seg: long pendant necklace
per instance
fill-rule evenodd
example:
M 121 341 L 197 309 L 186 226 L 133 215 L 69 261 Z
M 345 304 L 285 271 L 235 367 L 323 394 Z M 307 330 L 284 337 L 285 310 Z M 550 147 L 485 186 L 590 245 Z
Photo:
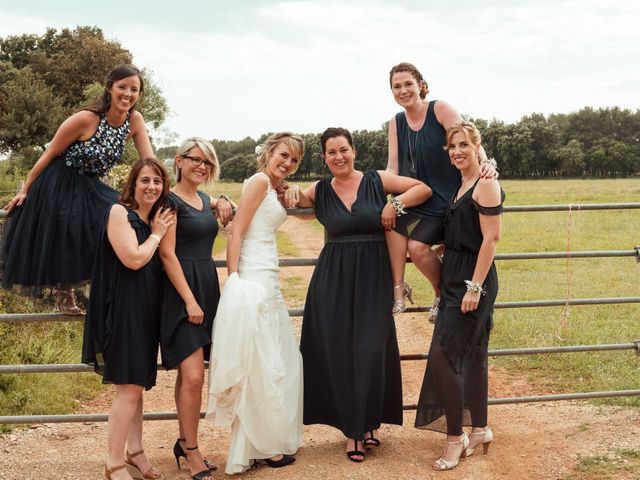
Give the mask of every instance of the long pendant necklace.
M 407 133 L 409 153 L 409 157 L 411 165 L 411 172 L 415 177 L 416 173 L 416 164 L 414 154 L 416 150 L 417 141 L 418 137 L 418 132 L 414 132 L 415 136 L 412 142 L 411 134 L 412 130 L 407 123 Z

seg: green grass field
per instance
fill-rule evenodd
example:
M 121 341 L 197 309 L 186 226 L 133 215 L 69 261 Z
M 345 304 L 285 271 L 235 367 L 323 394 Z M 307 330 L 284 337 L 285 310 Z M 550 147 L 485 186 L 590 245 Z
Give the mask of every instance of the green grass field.
M 491 348 L 504 348 L 611 343 L 628 343 L 640 339 L 640 304 L 622 304 L 618 305 L 569 306 L 567 321 L 563 323 L 563 307 L 496 309 Z M 555 260 L 504 260 L 497 263 L 500 281 L 499 301 L 519 301 L 549 299 L 611 297 L 638 297 L 640 293 L 636 278 L 640 277 L 640 265 L 631 257 L 619 258 Z M 498 253 L 594 250 L 631 250 L 640 244 L 640 210 L 603 210 L 595 211 L 508 213 L 503 214 L 503 232 Z M 539 393 L 628 389 L 640 389 L 640 359 L 630 350 L 616 352 L 590 353 L 571 353 L 544 355 L 497 357 L 495 363 L 517 371 L 539 386 Z M 507 195 L 505 205 L 613 203 L 640 202 L 640 179 L 599 179 L 595 180 L 546 180 L 542 181 L 508 180 L 500 182 Z M 429 305 L 434 295 L 414 266 L 408 265 L 407 280 L 416 287 L 415 294 L 418 304 Z M 299 306 L 304 300 L 300 278 L 294 276 L 283 290 L 292 306 Z M 240 186 L 236 184 L 214 185 L 213 191 L 221 191 L 239 199 Z M 608 403 L 640 406 L 640 397 L 599 400 Z M 322 236 L 322 228 L 316 220 L 311 224 Z
M 640 304 L 570 307 L 566 328 L 561 330 L 563 308 L 496 309 L 491 348 L 612 343 L 624 343 L 640 340 Z M 500 281 L 499 301 L 546 299 L 564 299 L 570 284 L 570 298 L 639 296 L 640 265 L 631 257 L 600 259 L 501 261 L 497 262 Z M 519 213 L 505 213 L 503 217 L 503 236 L 498 248 L 499 253 L 546 251 L 586 250 L 630 250 L 640 244 L 640 210 Z M 640 389 L 640 358 L 631 351 L 498 357 L 492 361 L 527 378 L 538 387 L 539 393 L 628 389 Z M 93 374 L 33 374 L 29 375 L 0 375 L 0 411 L 3 415 L 18 414 L 48 414 L 72 411 L 80 400 L 91 397 L 99 388 L 99 378 Z M 640 201 L 640 179 L 586 180 L 502 181 L 507 195 L 506 205 L 635 202 Z M 82 338 L 82 325 L 74 323 L 52 325 L 0 324 L 0 363 L 79 363 Z M 296 274 L 288 279 L 283 291 L 291 307 L 299 307 L 304 301 L 307 281 Z M 7 312 L 44 311 L 49 304 L 35 305 L 4 292 L 0 297 L 0 310 Z M 407 280 L 414 285 L 418 304 L 430 305 L 433 294 L 413 266 L 408 265 Z M 227 193 L 238 202 L 241 188 L 239 184 L 219 183 L 208 189 L 213 193 Z M 282 256 L 299 256 L 295 244 L 281 232 L 278 237 Z M 601 400 L 611 404 L 640 406 L 640 397 Z M 220 234 L 213 250 L 217 258 L 224 258 L 225 238 Z M 310 224 L 322 236 L 322 227 L 314 220 Z

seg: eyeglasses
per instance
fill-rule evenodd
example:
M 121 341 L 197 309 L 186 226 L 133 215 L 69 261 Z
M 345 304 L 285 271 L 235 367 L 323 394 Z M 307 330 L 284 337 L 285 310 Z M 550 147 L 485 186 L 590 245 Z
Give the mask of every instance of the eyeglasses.
M 195 157 L 188 155 L 179 155 L 183 158 L 189 159 L 195 167 L 201 166 L 204 162 L 205 167 L 211 169 L 215 166 L 214 165 L 213 163 L 207 160 L 203 159 L 199 157 Z

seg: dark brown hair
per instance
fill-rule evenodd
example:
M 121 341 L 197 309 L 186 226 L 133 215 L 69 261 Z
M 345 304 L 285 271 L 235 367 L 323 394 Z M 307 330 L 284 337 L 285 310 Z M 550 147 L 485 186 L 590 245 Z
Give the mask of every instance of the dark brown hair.
M 141 102 L 144 90 L 144 82 L 141 71 L 133 65 L 127 64 L 115 65 L 107 75 L 104 88 L 100 97 L 93 103 L 82 109 L 83 110 L 87 110 L 100 115 L 104 114 L 109 108 L 111 104 L 111 95 L 109 91 L 115 82 L 132 76 L 137 76 L 140 82 L 140 89 L 138 101 L 128 109 L 130 113 Z
M 163 204 L 169 192 L 170 186 L 170 180 L 166 169 L 163 164 L 154 158 L 140 159 L 133 164 L 128 178 L 123 188 L 122 194 L 119 202 L 126 207 L 135 211 L 139 206 L 135 199 L 135 192 L 136 182 L 142 169 L 146 166 L 150 167 L 163 179 L 163 187 L 162 192 L 158 200 L 153 205 L 149 214 L 149 219 L 153 218 L 157 209 Z
M 389 80 L 391 88 L 392 86 L 392 78 L 394 74 L 402 72 L 406 72 L 411 74 L 414 77 L 420 88 L 420 94 L 421 100 L 425 98 L 429 91 L 427 82 L 417 68 L 412 64 L 407 62 L 403 62 L 393 66 L 389 74 Z
M 355 150 L 352 137 L 350 133 L 347 129 L 339 127 L 328 127 L 323 133 L 320 138 L 322 153 L 325 154 L 326 152 L 326 144 L 329 139 L 342 136 L 346 138 L 351 148 Z

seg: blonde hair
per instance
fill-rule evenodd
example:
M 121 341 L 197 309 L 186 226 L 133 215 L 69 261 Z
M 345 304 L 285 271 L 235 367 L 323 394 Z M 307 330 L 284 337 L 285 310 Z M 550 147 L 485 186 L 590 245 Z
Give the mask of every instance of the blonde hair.
M 450 127 L 446 131 L 446 135 L 447 145 L 445 145 L 445 149 L 447 149 L 452 137 L 456 133 L 463 133 L 469 142 L 475 146 L 479 146 L 481 143 L 481 135 L 474 123 L 464 120 Z
M 189 151 L 196 147 L 198 147 L 202 152 L 206 160 L 212 163 L 213 165 L 206 181 L 207 184 L 218 179 L 220 171 L 219 161 L 214 147 L 210 142 L 200 137 L 190 137 L 182 142 L 177 151 L 176 155 L 181 157 L 188 154 Z M 174 172 L 176 176 L 176 181 L 181 182 L 181 172 L 176 162 L 174 160 Z
M 298 159 L 298 166 L 304 154 L 304 141 L 302 137 L 291 132 L 279 132 L 268 137 L 264 143 L 260 146 L 261 148 L 257 158 L 257 171 L 263 171 L 266 167 L 269 159 L 273 154 L 276 148 L 280 143 L 284 143 L 294 155 L 296 155 Z

